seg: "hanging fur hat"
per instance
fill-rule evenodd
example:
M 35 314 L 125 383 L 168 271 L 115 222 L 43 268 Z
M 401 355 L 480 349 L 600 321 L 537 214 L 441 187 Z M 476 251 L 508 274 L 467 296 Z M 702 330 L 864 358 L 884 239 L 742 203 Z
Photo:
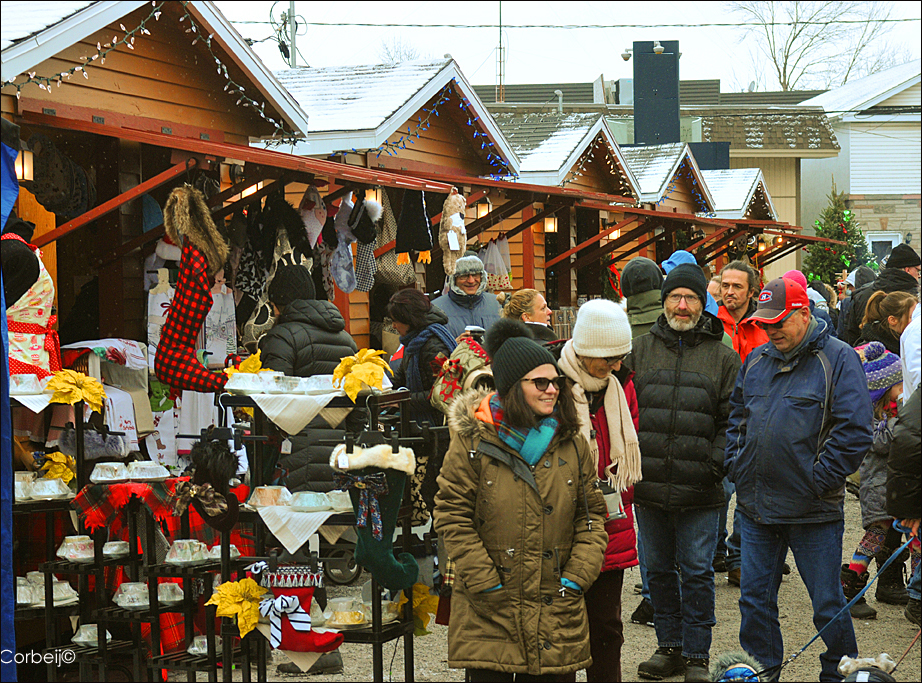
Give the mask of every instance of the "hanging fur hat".
M 175 244 L 182 244 L 186 238 L 205 255 L 209 265 L 209 275 L 213 275 L 223 268 L 227 260 L 229 252 L 228 245 L 213 221 L 211 213 L 201 192 L 190 185 L 186 184 L 173 190 L 168 197 L 164 211 L 164 224 L 166 233 Z
M 363 244 L 370 244 L 375 241 L 377 234 L 375 225 L 379 220 L 384 210 L 380 203 L 366 199 L 363 191 L 359 190 L 356 201 L 349 216 L 348 225 L 356 239 Z
M 194 470 L 191 479 L 191 484 L 198 486 L 209 484 L 215 492 L 226 500 L 226 509 L 216 514 L 209 514 L 209 510 L 198 499 L 192 498 L 192 504 L 207 523 L 218 531 L 230 531 L 236 523 L 239 515 L 239 502 L 234 494 L 229 492 L 229 480 L 235 475 L 237 468 L 237 456 L 230 451 L 227 441 L 207 439 L 194 444 L 190 452 L 190 457 Z

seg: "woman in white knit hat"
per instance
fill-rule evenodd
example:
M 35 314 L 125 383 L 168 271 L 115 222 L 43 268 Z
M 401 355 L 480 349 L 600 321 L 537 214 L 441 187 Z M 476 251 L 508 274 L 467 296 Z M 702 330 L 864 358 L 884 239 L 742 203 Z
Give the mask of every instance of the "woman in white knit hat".
M 609 517 L 605 525 L 609 540 L 600 577 L 587 592 L 586 601 L 589 619 L 592 665 L 587 671 L 587 681 L 621 681 L 621 648 L 624 641 L 621 614 L 621 595 L 624 569 L 638 565 L 632 506 L 633 484 L 641 478 L 640 454 L 636 431 L 638 412 L 632 372 L 622 362 L 632 349 L 632 330 L 626 314 L 615 302 L 600 299 L 587 302 L 580 307 L 571 339 L 563 346 L 559 363 L 560 370 L 570 379 L 583 433 L 590 445 L 600 479 L 608 484 Z

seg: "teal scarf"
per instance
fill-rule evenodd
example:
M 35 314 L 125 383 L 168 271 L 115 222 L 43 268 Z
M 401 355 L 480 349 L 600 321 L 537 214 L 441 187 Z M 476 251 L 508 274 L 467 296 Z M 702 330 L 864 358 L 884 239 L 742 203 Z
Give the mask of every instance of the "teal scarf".
M 503 419 L 504 411 L 497 394 L 490 397 L 490 408 L 498 436 L 506 444 L 515 450 L 530 466 L 534 466 L 545 453 L 558 428 L 558 422 L 555 418 L 550 416 L 545 418 L 534 428 L 525 433 L 506 424 Z

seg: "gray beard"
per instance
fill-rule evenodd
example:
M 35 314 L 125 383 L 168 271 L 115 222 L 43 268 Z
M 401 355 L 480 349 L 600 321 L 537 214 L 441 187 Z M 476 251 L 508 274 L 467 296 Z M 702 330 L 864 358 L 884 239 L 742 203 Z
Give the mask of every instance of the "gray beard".
M 674 315 L 666 311 L 664 311 L 668 325 L 675 331 L 680 332 L 690 331 L 696 327 L 701 317 L 701 313 L 695 316 L 688 322 L 681 322 L 677 321 Z

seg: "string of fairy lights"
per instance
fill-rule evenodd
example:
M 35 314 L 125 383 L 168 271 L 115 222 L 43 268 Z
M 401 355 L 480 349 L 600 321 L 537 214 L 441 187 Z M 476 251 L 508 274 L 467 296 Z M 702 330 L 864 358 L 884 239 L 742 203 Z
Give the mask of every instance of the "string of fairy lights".
M 466 125 L 472 129 L 474 143 L 480 142 L 480 150 L 485 152 L 487 162 L 498 171 L 488 176 L 493 179 L 507 179 L 516 177 L 504 159 L 493 151 L 495 144 L 486 132 L 479 131 L 476 125 L 481 116 L 473 115 L 470 101 L 455 86 L 457 80 L 454 76 L 442 89 L 431 106 L 422 108 L 423 115 L 418 116 L 415 124 L 409 124 L 405 134 L 401 132 L 400 137 L 393 141 L 389 139 L 377 147 L 361 150 L 351 147 L 351 153 L 362 154 L 374 154 L 377 159 L 383 154 L 395 157 L 399 156 L 398 152 L 408 149 L 407 144 L 413 145 L 422 138 L 422 134 L 429 130 L 433 122 L 433 117 L 440 117 L 439 108 L 449 102 L 453 93 L 460 99 L 458 105 L 466 119 Z M 341 151 L 330 154 L 331 158 L 345 153 Z
M 109 42 L 96 42 L 96 54 L 80 56 L 79 64 L 50 76 L 40 75 L 33 71 L 18 75 L 3 82 L 1 87 L 14 86 L 17 99 L 21 99 L 23 88 L 31 84 L 50 92 L 53 86 L 59 87 L 78 73 L 89 80 L 90 68 L 104 66 L 107 55 L 123 46 L 130 50 L 135 50 L 135 42 L 138 37 L 152 34 L 147 24 L 152 20 L 158 23 L 167 2 L 152 0 L 152 10 L 137 26 L 129 31 L 122 22 L 118 25 L 123 35 L 115 34 Z M 235 81 L 227 67 L 213 50 L 214 32 L 206 36 L 188 9 L 188 0 L 183 0 L 183 14 L 178 20 L 180 25 L 185 27 L 184 33 L 190 34 L 192 46 L 203 41 L 215 64 L 217 73 L 227 81 L 223 90 L 233 97 L 237 97 L 236 106 L 249 108 L 274 127 L 272 139 L 277 142 L 289 142 L 295 140 L 295 134 L 285 128 L 284 123 L 265 113 L 266 101 L 259 102 L 248 94 L 245 87 Z
M 623 172 L 613 155 L 610 147 L 597 137 L 593 144 L 584 151 L 579 160 L 571 169 L 560 185 L 564 187 L 583 175 L 589 163 L 595 159 L 596 152 L 601 150 L 603 163 L 607 165 L 608 173 L 617 182 L 618 191 L 626 196 L 632 196 L 633 192 L 626 180 Z
M 668 199 L 670 195 L 676 191 L 678 187 L 678 180 L 681 179 L 688 181 L 688 187 L 697 205 L 701 208 L 701 212 L 706 217 L 715 218 L 717 214 L 710 210 L 706 211 L 705 210 L 709 204 L 700 190 L 698 181 L 691 169 L 687 157 L 684 158 L 676 172 L 670 180 L 669 184 L 660 199 L 655 202 L 655 206 L 659 207 Z

